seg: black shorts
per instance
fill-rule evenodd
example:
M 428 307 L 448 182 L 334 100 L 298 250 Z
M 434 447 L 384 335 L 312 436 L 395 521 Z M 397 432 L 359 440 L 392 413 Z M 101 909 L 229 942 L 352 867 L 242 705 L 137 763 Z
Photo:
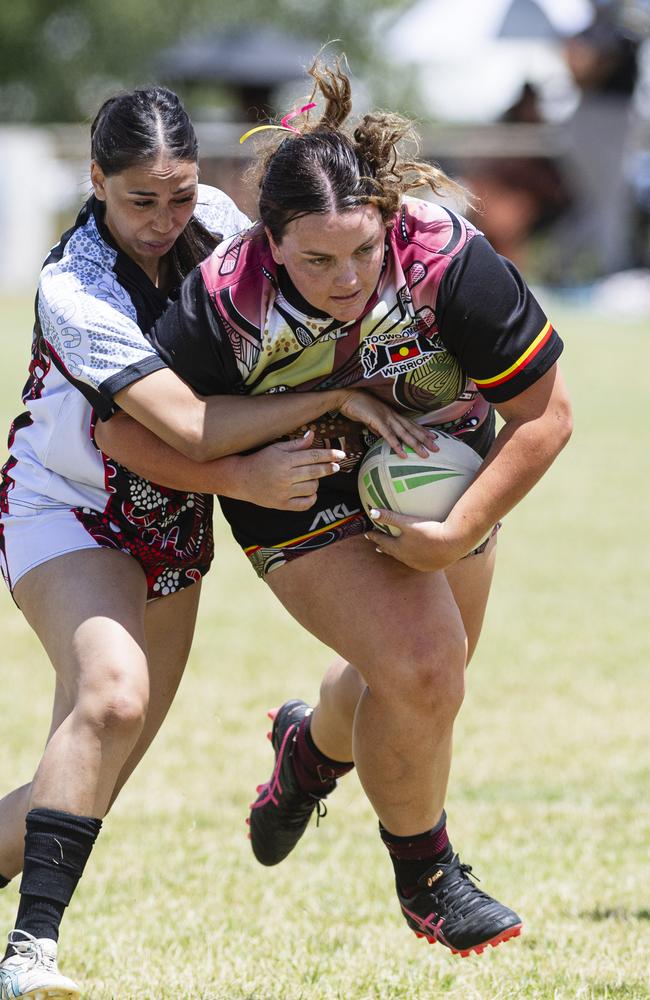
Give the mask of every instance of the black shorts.
M 245 552 L 258 575 L 263 578 L 269 573 L 290 561 L 344 539 L 373 529 L 374 525 L 366 516 L 358 493 L 357 476 L 360 458 L 352 470 L 339 472 L 320 480 L 316 503 L 307 511 L 280 511 L 229 498 L 219 498 L 222 510 L 235 539 Z M 494 439 L 494 418 L 489 419 L 474 432 L 463 436 L 463 440 L 484 457 Z M 483 551 L 487 543 L 483 543 L 475 552 Z

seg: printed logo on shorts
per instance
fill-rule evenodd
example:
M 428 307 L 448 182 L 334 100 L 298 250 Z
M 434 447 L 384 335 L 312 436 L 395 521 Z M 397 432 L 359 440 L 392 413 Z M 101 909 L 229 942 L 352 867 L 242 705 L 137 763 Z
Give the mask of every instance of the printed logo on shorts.
M 344 519 L 352 516 L 361 512 L 359 507 L 351 510 L 347 508 L 346 504 L 342 503 L 337 505 L 333 508 L 329 508 L 318 512 L 309 529 L 310 533 L 320 526 L 328 526 Z

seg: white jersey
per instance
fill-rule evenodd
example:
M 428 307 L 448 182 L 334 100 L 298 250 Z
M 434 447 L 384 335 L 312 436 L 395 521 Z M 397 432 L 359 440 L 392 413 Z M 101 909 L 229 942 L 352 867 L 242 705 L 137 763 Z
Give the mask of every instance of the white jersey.
M 28 411 L 13 421 L 9 442 L 11 457 L 5 472 L 12 481 L 8 495 L 12 504 L 82 506 L 104 511 L 108 497 L 104 457 L 92 441 L 95 418 L 106 419 L 114 412 L 114 394 L 145 375 L 166 366 L 144 335 L 165 307 L 168 301 L 134 262 L 115 247 L 101 221 L 101 209 L 91 197 L 75 223 L 49 255 L 42 270 L 37 297 L 37 318 L 29 377 L 22 396 Z M 222 191 L 201 184 L 195 215 L 210 232 L 226 237 L 250 225 L 248 219 Z
M 114 394 L 144 376 L 166 366 L 145 335 L 170 302 L 138 265 L 115 245 L 103 222 L 103 207 L 93 196 L 86 202 L 73 227 L 65 233 L 44 263 L 38 289 L 31 363 L 22 399 L 27 409 L 12 422 L 9 438 L 10 457 L 3 467 L 0 485 L 0 567 L 10 587 L 32 566 L 62 552 L 97 545 L 121 549 L 138 558 L 146 572 L 151 597 L 191 584 L 208 569 L 212 556 L 211 497 L 171 490 L 144 480 L 105 456 L 94 443 L 95 420 L 109 418 L 115 411 Z M 249 220 L 222 191 L 200 184 L 195 216 L 209 232 L 225 238 L 250 226 Z

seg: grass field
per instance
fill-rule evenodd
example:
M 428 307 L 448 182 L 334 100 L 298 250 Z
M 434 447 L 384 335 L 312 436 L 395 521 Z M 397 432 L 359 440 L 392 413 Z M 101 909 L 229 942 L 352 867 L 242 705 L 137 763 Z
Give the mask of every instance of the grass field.
M 263 869 L 251 858 L 244 820 L 254 787 L 271 772 L 264 710 L 291 695 L 314 699 L 329 653 L 292 622 L 250 570 L 219 520 L 218 560 L 206 583 L 195 646 L 181 691 L 160 736 L 109 817 L 63 927 L 60 955 L 64 971 L 81 982 L 91 1000 L 245 1000 L 519 1000 L 639 1000 L 650 996 L 650 798 L 648 639 L 649 578 L 647 416 L 650 325 L 556 309 L 552 313 L 567 344 L 563 365 L 572 389 L 577 422 L 572 442 L 533 494 L 506 520 L 493 597 L 458 727 L 448 813 L 453 841 L 481 878 L 481 886 L 518 910 L 526 919 L 522 938 L 481 956 L 462 960 L 416 939 L 404 926 L 392 888 L 390 863 L 376 833 L 376 821 L 353 774 L 344 780 L 320 829 L 311 828 L 295 854 L 278 869 Z M 0 596 L 3 647 L 0 713 L 3 720 L 0 787 L 7 790 L 31 777 L 47 728 L 53 672 L 4 589 Z M 16 412 L 29 343 L 29 302 L 0 303 L 4 367 L 0 374 L 0 402 L 5 421 Z M 0 928 L 11 928 L 18 897 L 14 883 L 0 895 Z

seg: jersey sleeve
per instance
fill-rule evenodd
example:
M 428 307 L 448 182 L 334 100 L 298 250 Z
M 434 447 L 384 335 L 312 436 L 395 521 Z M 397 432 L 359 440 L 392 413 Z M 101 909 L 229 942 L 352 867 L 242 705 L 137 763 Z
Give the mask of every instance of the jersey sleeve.
M 88 262 L 85 268 L 66 269 L 57 264 L 46 266 L 42 272 L 38 295 L 38 320 L 41 333 L 52 361 L 67 379 L 84 395 L 101 419 L 107 419 L 117 409 L 112 399 L 116 393 L 133 382 L 165 366 L 164 362 L 147 340 L 137 324 L 135 309 L 128 295 L 111 274 Z
M 251 221 L 244 213 L 240 211 L 234 201 L 224 192 L 217 188 L 207 185 L 199 184 L 198 189 L 198 196 L 194 214 L 200 223 L 215 236 L 225 239 L 250 227 Z
M 183 281 L 178 299 L 168 307 L 148 334 L 150 342 L 166 364 L 197 392 L 203 395 L 232 394 L 242 390 L 242 379 L 226 330 L 213 307 L 199 267 L 196 267 Z
M 514 398 L 546 373 L 560 356 L 564 345 L 530 290 L 513 264 L 497 254 L 485 238 L 477 234 L 450 265 L 441 284 L 438 302 L 438 317 L 440 336 L 448 350 L 457 357 L 464 370 L 487 400 L 496 403 Z

